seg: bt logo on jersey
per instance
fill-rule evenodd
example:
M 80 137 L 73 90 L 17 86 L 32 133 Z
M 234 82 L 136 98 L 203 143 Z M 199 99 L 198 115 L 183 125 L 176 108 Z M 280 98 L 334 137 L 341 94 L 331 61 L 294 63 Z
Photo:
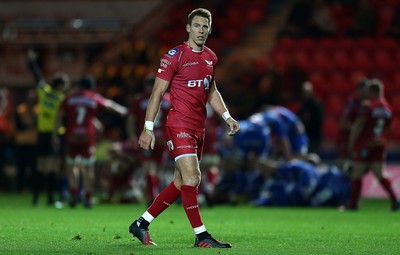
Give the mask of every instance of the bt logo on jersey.
M 203 85 L 205 90 L 208 90 L 211 81 L 211 77 L 210 75 L 206 75 L 208 76 L 202 80 L 189 80 L 187 86 L 191 88 L 197 87 L 201 87 Z
M 201 86 L 203 82 L 203 80 L 189 80 L 188 83 L 188 87 L 201 87 Z

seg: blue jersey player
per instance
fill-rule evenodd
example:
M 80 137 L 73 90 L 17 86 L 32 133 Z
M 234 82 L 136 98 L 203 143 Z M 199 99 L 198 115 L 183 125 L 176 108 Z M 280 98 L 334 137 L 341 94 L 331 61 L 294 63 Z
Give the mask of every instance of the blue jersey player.
M 311 197 L 318 185 L 320 179 L 320 175 L 314 165 L 302 160 L 291 160 L 293 161 L 282 163 L 269 160 L 262 162 L 264 175 L 266 179 L 264 186 L 259 198 L 255 202 L 256 205 L 287 206 L 304 206 L 308 205 Z
M 273 139 L 276 139 L 276 146 L 273 151 L 281 151 L 285 159 L 289 160 L 294 158 L 304 156 L 307 152 L 308 142 L 308 138 L 305 132 L 304 126 L 298 116 L 288 109 L 280 106 L 269 106 L 267 109 L 259 113 L 254 114 L 250 116 L 249 121 L 262 125 L 266 125 L 270 128 Z
M 258 156 L 266 156 L 269 150 L 270 144 L 270 131 L 269 127 L 260 123 L 249 121 L 251 120 L 243 120 L 239 122 L 241 129 L 233 138 L 234 145 L 238 150 L 243 157 L 244 157 L 251 152 L 256 154 Z
M 336 206 L 338 207 L 345 206 L 350 197 L 351 189 L 351 182 L 348 176 L 344 172 L 339 170 L 336 166 L 323 166 L 318 168 L 321 176 L 317 187 L 314 192 L 310 201 L 310 205 L 315 207 L 328 206 Z

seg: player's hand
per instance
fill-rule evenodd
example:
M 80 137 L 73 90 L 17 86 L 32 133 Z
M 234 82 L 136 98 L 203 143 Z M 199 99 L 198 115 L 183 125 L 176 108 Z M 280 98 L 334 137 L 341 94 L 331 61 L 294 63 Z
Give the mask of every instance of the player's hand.
M 156 138 L 155 140 L 154 132 L 146 129 L 144 129 L 141 134 L 139 138 L 139 146 L 143 149 L 147 150 L 152 149 L 152 150 L 154 149 Z
M 231 117 L 229 117 L 226 121 L 227 126 L 228 124 L 229 130 L 228 135 L 232 136 L 236 134 L 240 129 L 240 125 L 236 120 Z

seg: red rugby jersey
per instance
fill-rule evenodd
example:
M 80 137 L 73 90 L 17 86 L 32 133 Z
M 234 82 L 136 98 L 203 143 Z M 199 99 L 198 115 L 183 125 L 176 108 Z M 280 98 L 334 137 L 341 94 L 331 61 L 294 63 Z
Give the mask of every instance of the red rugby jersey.
M 88 90 L 82 90 L 72 94 L 65 98 L 60 107 L 65 113 L 66 119 L 66 137 L 77 136 L 81 137 L 85 136 L 89 141 L 94 141 L 96 137 L 96 130 L 93 121 L 99 111 L 105 107 L 104 106 L 106 99 L 99 94 L 95 92 Z
M 366 123 L 356 142 L 357 145 L 369 143 L 374 141 L 387 142 L 388 128 L 390 126 L 392 119 L 392 112 L 391 107 L 387 101 L 383 97 L 378 99 L 372 100 L 361 110 L 361 115 L 366 118 Z
M 185 43 L 170 50 L 161 58 L 159 67 L 157 73 L 157 77 L 170 82 L 170 97 L 172 106 L 168 114 L 166 125 L 173 127 L 185 127 L 195 130 L 204 131 L 206 118 L 206 105 L 209 93 L 210 86 L 214 79 L 214 72 L 218 59 L 214 52 L 206 46 L 203 51 L 195 51 Z

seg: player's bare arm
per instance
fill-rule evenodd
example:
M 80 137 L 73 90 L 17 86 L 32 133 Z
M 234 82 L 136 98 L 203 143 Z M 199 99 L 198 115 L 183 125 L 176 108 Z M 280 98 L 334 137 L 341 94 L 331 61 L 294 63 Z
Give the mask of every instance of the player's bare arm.
M 127 113 L 127 108 L 111 100 L 107 99 L 106 100 L 105 105 L 108 110 L 116 112 L 118 114 L 122 115 L 126 115 Z
M 215 112 L 216 112 L 221 116 L 222 116 L 229 128 L 230 129 L 228 133 L 230 136 L 234 135 L 240 130 L 240 126 L 238 122 L 233 118 L 230 115 L 221 95 L 217 89 L 215 81 L 213 81 L 210 87 L 210 91 L 208 101 L 211 106 Z
M 155 119 L 159 110 L 162 99 L 169 86 L 170 82 L 157 77 L 149 100 L 146 112 L 145 126 L 139 138 L 139 146 L 144 149 L 148 150 L 150 149 L 154 149 L 155 143 L 155 137 L 153 132 L 154 122 Z
M 33 49 L 29 49 L 27 53 L 28 60 L 28 64 L 31 71 L 35 79 L 37 86 L 42 87 L 46 84 L 45 80 L 44 80 L 42 72 L 37 62 L 38 56 L 38 55 Z

